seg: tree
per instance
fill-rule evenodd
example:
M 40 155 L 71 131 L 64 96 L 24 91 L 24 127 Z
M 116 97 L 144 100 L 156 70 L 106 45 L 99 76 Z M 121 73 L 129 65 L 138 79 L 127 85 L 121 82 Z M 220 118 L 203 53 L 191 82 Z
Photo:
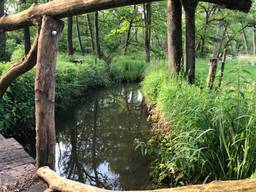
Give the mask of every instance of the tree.
M 146 62 L 150 62 L 151 57 L 150 59 L 151 45 L 150 47 L 151 41 L 151 27 L 152 23 L 151 20 L 152 14 L 151 7 L 151 3 L 148 3 L 144 4 L 144 14 L 145 30 L 145 46 L 146 58 Z
M 67 50 L 69 55 L 73 55 L 74 54 L 73 41 L 73 17 L 71 16 L 72 17 L 68 17 L 68 21 L 67 36 Z
M 0 60 L 4 59 L 5 58 L 6 46 L 6 34 L 4 33 L 1 34 L 0 32 Z M 1 0 L 0 3 L 0 17 L 4 15 L 4 9 L 5 11 L 4 6 L 5 8 L 4 0 Z
M 182 52 L 182 9 L 181 5 L 180 0 L 168 0 L 167 3 L 167 25 L 168 31 L 167 29 L 168 37 L 168 66 L 171 74 L 175 74 L 180 72 L 181 68 Z
M 101 51 L 100 44 L 99 29 L 99 15 L 97 10 L 94 15 L 95 19 L 94 17 L 94 32 L 95 42 L 94 40 L 95 44 L 95 53 L 96 57 L 100 59 L 101 57 Z
M 28 26 L 26 26 L 26 28 L 25 26 L 23 30 L 24 32 L 23 31 L 24 37 L 24 42 L 25 54 L 28 54 L 29 50 L 30 52 L 31 47 L 30 34 L 30 30 Z M 22 6 L 26 7 L 26 2 L 27 4 L 26 0 L 20 0 L 21 6 L 24 5 Z

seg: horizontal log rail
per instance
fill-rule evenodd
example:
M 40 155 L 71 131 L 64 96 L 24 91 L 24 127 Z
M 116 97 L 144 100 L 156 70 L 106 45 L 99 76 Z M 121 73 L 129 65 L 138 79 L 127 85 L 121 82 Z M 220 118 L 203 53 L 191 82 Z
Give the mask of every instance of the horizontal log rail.
M 208 184 L 200 185 L 193 185 L 184 187 L 164 189 L 153 190 L 141 191 L 142 192 L 244 192 L 242 191 L 251 192 L 255 192 L 256 186 L 256 179 L 247 179 L 245 180 L 223 181 L 213 182 Z M 106 190 L 84 184 L 78 182 L 63 178 L 59 176 L 53 171 L 47 167 L 41 167 L 43 168 L 39 168 L 37 172 L 38 176 L 48 183 L 49 187 L 46 191 L 48 192 L 52 191 L 69 192 L 110 192 L 110 190 Z
M 0 18 L 0 33 L 6 31 L 10 31 L 25 27 L 26 26 L 36 25 L 40 25 L 41 18 L 45 15 L 50 16 L 55 19 L 59 19 L 70 16 L 78 15 L 91 12 L 112 8 L 149 2 L 160 1 L 162 0 L 68 0 L 70 1 L 64 0 L 54 0 L 56 1 L 51 1 L 47 3 L 41 4 L 34 4 L 28 9 L 17 14 L 8 16 L 4 16 Z M 243 11 L 248 12 L 251 6 L 251 0 L 200 0 L 203 1 L 217 4 L 230 9 Z

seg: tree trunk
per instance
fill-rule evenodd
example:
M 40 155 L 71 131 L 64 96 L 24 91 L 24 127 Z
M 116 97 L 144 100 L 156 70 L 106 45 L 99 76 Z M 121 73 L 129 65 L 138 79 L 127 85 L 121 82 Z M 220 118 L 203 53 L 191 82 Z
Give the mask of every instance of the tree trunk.
M 151 41 L 151 24 L 152 20 L 151 17 L 152 19 L 151 3 L 148 3 L 144 4 L 144 13 L 145 29 L 145 46 L 146 58 L 146 62 L 148 62 L 149 63 L 151 59 L 150 53 L 151 51 L 151 45 L 150 47 Z
M 255 57 L 256 55 L 256 25 L 254 25 L 253 28 L 253 53 Z
M 173 74 L 179 73 L 181 69 L 182 51 L 182 9 L 181 5 L 180 0 L 167 0 L 167 24 L 168 30 L 167 28 L 168 38 L 168 65 L 170 73 Z
M 127 53 L 130 40 L 131 32 L 133 21 L 133 20 L 132 18 L 129 22 L 129 27 L 128 28 L 126 41 L 124 51 L 124 55 L 128 54 Z
M 5 57 L 6 47 L 6 34 L 4 33 L 0 33 L 0 60 L 5 59 L 6 55 Z M 0 3 L 0 19 L 4 14 L 4 0 L 1 0 Z
M 24 36 L 23 34 L 24 38 L 24 42 L 25 54 L 28 54 L 31 48 L 30 34 L 30 30 L 28 26 L 27 26 L 23 29 L 24 31 L 23 32 Z M 21 4 L 25 4 L 26 2 L 26 0 L 21 0 L 20 2 Z
M 94 28 L 95 32 L 94 30 L 95 35 L 94 33 L 95 39 L 95 53 L 96 57 L 100 59 L 101 57 L 100 41 L 99 32 L 99 18 L 98 11 L 95 12 Z
M 208 76 L 207 85 L 209 89 L 212 89 L 214 85 L 215 75 L 216 77 L 217 65 L 217 61 L 219 61 L 215 58 L 211 59 L 210 58 L 209 71 Z
M 218 59 L 218 57 L 221 47 L 222 35 L 222 31 L 223 21 L 218 21 L 217 23 L 217 27 L 216 32 L 215 41 L 213 49 L 212 59 Z
M 76 16 L 76 25 L 78 38 L 81 51 L 81 52 L 83 56 L 85 52 L 82 44 L 81 36 L 79 24 L 79 16 Z
M 54 20 L 50 17 L 44 16 L 42 22 L 41 30 L 38 43 L 38 47 L 37 64 L 35 82 L 35 102 L 36 132 L 36 164 L 37 168 L 48 165 L 53 170 L 55 166 L 55 147 L 56 143 L 55 126 L 55 84 L 56 68 L 57 52 L 59 37 L 61 32 L 63 28 L 63 22 L 58 20 Z
M 67 50 L 69 55 L 73 55 L 74 54 L 73 41 L 73 17 L 68 17 L 68 21 L 67 36 Z
M 90 14 L 87 14 L 87 21 L 90 34 L 91 40 L 92 52 L 95 53 L 95 45 L 94 41 L 95 37 L 94 36 L 94 31 L 93 33 L 94 30 L 92 22 L 92 19 Z
M 195 60 L 195 13 L 198 2 L 197 0 L 182 0 L 182 3 L 185 11 L 186 29 L 186 73 L 188 76 L 188 81 L 191 85 L 192 84 L 195 82 L 195 69 L 196 71 Z
M 242 30 L 242 35 L 244 44 L 245 52 L 248 56 L 249 53 L 248 42 L 246 34 L 245 29 Z M 244 28 L 243 25 L 242 28 Z

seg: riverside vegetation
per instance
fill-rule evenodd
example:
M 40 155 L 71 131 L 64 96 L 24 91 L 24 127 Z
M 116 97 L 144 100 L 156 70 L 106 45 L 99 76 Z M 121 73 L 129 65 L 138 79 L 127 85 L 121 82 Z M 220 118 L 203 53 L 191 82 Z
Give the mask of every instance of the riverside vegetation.
M 198 64 L 199 77 L 196 85 L 191 86 L 181 78 L 173 77 L 169 76 L 166 64 L 155 64 L 148 68 L 145 79 L 142 83 L 144 94 L 148 103 L 155 106 L 157 110 L 169 124 L 168 130 L 155 129 L 151 139 L 146 142 L 141 141 L 136 144 L 144 154 L 152 155 L 155 159 L 152 165 L 152 175 L 157 186 L 177 186 L 181 185 L 208 182 L 214 180 L 242 179 L 250 177 L 254 174 L 256 167 L 255 157 L 256 151 L 256 107 L 255 103 L 256 95 L 256 84 L 255 80 L 256 68 L 245 61 L 234 60 L 227 63 L 227 67 L 224 80 L 224 86 L 220 89 L 208 91 L 210 90 L 203 86 L 206 81 L 206 75 L 207 63 L 200 60 Z

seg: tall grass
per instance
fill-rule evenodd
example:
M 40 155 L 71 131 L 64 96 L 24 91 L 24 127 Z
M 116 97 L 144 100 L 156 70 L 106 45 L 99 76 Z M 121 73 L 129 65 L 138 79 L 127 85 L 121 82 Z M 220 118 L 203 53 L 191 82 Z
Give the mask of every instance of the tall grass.
M 255 81 L 247 85 L 242 72 L 235 71 L 237 80 L 227 86 L 220 92 L 210 91 L 208 89 L 188 85 L 185 81 L 168 77 L 167 67 L 161 64 L 158 68 L 148 69 L 143 85 L 143 91 L 148 102 L 155 103 L 158 111 L 163 115 L 170 125 L 170 130 L 168 133 L 158 130 L 147 144 L 147 151 L 156 158 L 153 164 L 152 175 L 158 185 L 164 184 L 170 186 L 204 182 L 219 179 L 241 179 L 249 177 L 253 174 L 256 168 L 256 163 L 255 159 L 256 151 L 256 130 Z
M 118 56 L 120 57 L 115 57 L 110 65 L 110 73 L 112 78 L 116 81 L 122 82 L 123 81 L 129 81 L 127 82 L 137 81 L 141 80 L 143 78 L 143 74 L 146 66 L 146 63 L 144 59 L 142 60 L 134 58 L 134 56 Z

